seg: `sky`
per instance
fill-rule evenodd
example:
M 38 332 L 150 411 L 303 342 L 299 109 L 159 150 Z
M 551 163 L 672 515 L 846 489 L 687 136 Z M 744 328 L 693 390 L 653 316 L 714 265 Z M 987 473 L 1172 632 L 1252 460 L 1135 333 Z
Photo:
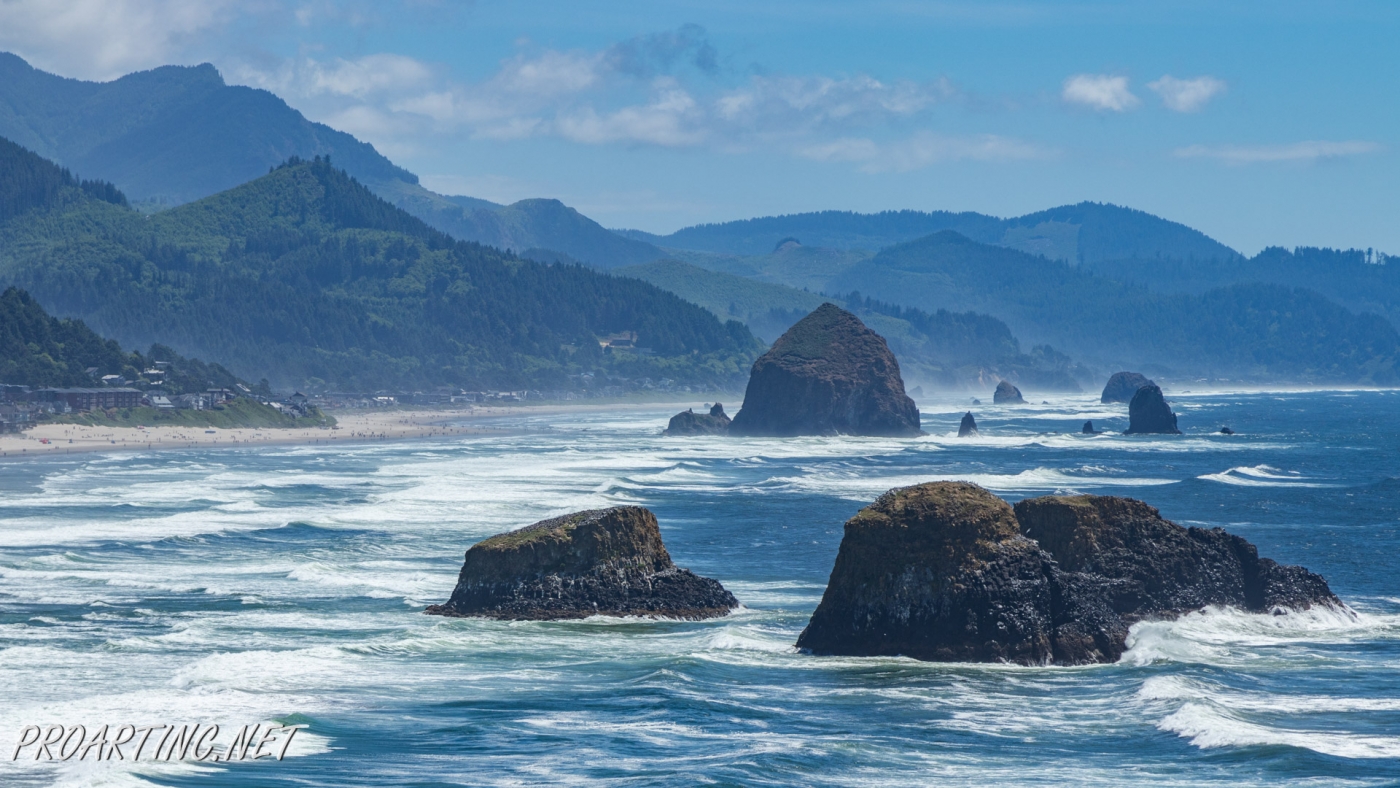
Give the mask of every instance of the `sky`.
M 309 117 L 365 139 L 436 191 L 508 202 L 529 197 L 556 197 L 609 227 L 666 233 L 691 224 L 815 210 L 969 210 L 1007 217 L 1086 200 L 1130 206 L 1190 225 L 1248 255 L 1268 246 L 1326 246 L 1400 251 L 1400 2 L 1328 2 L 937 2 L 592 2 L 404 0 L 398 2 L 233 0 L 0 0 L 0 46 L 48 72 L 103 81 L 160 65 L 213 63 L 229 83 L 269 89 Z

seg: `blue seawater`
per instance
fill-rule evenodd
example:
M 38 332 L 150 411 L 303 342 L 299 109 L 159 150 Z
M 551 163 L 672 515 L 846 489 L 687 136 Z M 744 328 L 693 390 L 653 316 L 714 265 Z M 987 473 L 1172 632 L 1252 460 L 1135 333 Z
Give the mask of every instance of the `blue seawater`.
M 498 434 L 415 442 L 154 452 L 49 459 L 0 465 L 0 785 L 110 786 L 807 785 L 1364 786 L 1400 783 L 1400 392 L 1336 391 L 1173 396 L 1186 436 L 1077 435 L 1084 419 L 1109 430 L 1126 428 L 1125 409 L 1079 395 L 1017 408 L 975 406 L 982 438 L 953 438 L 967 398 L 922 401 L 929 437 L 913 440 L 660 438 L 669 408 L 526 414 L 494 421 Z M 1009 499 L 1073 491 L 1141 497 L 1181 524 L 1224 527 L 1255 542 L 1263 555 L 1321 572 L 1353 611 L 1261 616 L 1220 609 L 1136 627 L 1120 664 L 1072 668 L 923 663 L 901 658 L 816 658 L 791 647 L 821 597 L 847 518 L 886 489 L 936 479 L 970 479 Z M 563 623 L 450 620 L 420 613 L 449 595 L 465 549 L 478 539 L 568 510 L 632 503 L 653 508 L 675 561 L 724 583 L 745 605 L 730 617 L 705 623 L 603 618 Z M 271 721 L 304 725 L 284 760 L 225 764 L 10 761 L 23 725 L 246 724 Z

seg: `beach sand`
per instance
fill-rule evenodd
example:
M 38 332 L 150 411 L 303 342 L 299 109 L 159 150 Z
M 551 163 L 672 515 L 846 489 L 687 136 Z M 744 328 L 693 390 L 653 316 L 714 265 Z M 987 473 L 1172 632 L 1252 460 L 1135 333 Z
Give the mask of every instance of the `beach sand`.
M 248 428 L 232 429 L 192 427 L 93 427 L 70 424 L 45 424 L 18 434 L 0 435 L 0 459 L 9 460 L 89 452 L 138 451 L 165 449 L 236 447 L 275 444 L 342 444 L 495 433 L 501 430 L 485 425 L 464 425 L 459 422 L 502 417 L 581 411 L 655 409 L 659 403 L 635 403 L 493 406 L 473 406 L 455 409 L 393 410 L 341 410 L 328 412 L 338 421 L 336 428 Z

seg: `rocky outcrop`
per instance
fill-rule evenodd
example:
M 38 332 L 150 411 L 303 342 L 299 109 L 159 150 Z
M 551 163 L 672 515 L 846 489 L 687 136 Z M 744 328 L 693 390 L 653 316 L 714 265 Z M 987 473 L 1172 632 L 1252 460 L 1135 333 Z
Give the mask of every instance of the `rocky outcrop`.
M 1091 420 L 1084 422 L 1081 432 L 1083 434 L 1099 434 L 1100 431 L 1096 430 Z
M 965 437 L 978 436 L 979 434 L 976 422 L 970 411 L 962 417 L 958 432 L 958 437 Z
M 663 544 L 655 516 L 643 507 L 628 506 L 579 512 L 544 521 L 481 541 L 468 550 L 457 584 L 447 604 L 428 606 L 427 613 L 455 617 L 480 617 L 514 620 L 578 619 L 596 615 L 623 616 L 655 616 L 685 619 L 701 619 L 722 616 L 739 604 L 720 583 L 675 566 Z
M 1138 389 L 1129 405 L 1129 413 L 1130 425 L 1124 434 L 1182 434 L 1177 425 L 1177 418 L 1164 398 L 1160 388 L 1152 383 Z
M 827 435 L 911 436 L 921 434 L 918 409 L 905 393 L 898 363 L 882 338 L 863 324 L 856 316 L 827 302 L 790 328 L 753 366 L 742 407 L 731 423 L 731 435 L 770 436 Z
M 1138 390 L 1144 386 L 1155 385 L 1153 381 L 1140 373 L 1123 371 L 1112 374 L 1101 394 L 1101 403 L 1123 403 L 1130 402 Z
M 997 386 L 994 392 L 993 398 L 995 404 L 1025 404 L 1022 394 L 1019 389 L 1008 381 L 1002 379 Z
M 725 414 L 722 404 L 717 402 L 711 408 L 708 414 L 695 414 L 692 409 L 679 413 L 671 418 L 663 434 L 667 436 L 721 435 L 729 433 L 731 419 Z
M 1022 664 L 1081 664 L 1116 661 L 1124 650 L 1129 627 L 1139 620 L 1172 618 L 1213 604 L 1256 612 L 1341 604 L 1319 575 L 1259 558 L 1253 545 L 1220 529 L 1183 528 L 1162 518 L 1155 508 L 1131 499 L 1092 496 L 1046 497 L 1022 501 L 1014 508 L 974 484 L 937 482 L 890 491 L 849 520 L 827 590 L 796 645 L 817 654 L 898 655 L 937 661 L 1004 661 Z

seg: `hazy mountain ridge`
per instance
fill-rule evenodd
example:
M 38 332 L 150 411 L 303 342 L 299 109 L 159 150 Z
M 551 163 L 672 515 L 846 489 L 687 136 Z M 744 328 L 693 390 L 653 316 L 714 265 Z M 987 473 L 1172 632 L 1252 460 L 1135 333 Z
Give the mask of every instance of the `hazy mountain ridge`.
M 441 384 L 502 387 L 567 387 L 570 374 L 586 372 L 634 377 L 648 375 L 720 386 L 740 377 L 760 346 L 740 323 L 721 324 L 711 314 L 649 284 L 574 266 L 548 266 L 512 257 L 476 244 L 458 242 L 374 196 L 339 169 L 323 162 L 295 162 L 231 191 L 148 217 L 128 208 L 88 198 L 75 189 L 51 211 L 33 212 L 0 227 L 0 281 L 23 286 L 57 314 L 77 316 L 130 347 L 158 341 L 293 385 L 316 378 L 328 385 L 368 388 Z M 598 338 L 629 330 L 655 355 L 603 353 Z

